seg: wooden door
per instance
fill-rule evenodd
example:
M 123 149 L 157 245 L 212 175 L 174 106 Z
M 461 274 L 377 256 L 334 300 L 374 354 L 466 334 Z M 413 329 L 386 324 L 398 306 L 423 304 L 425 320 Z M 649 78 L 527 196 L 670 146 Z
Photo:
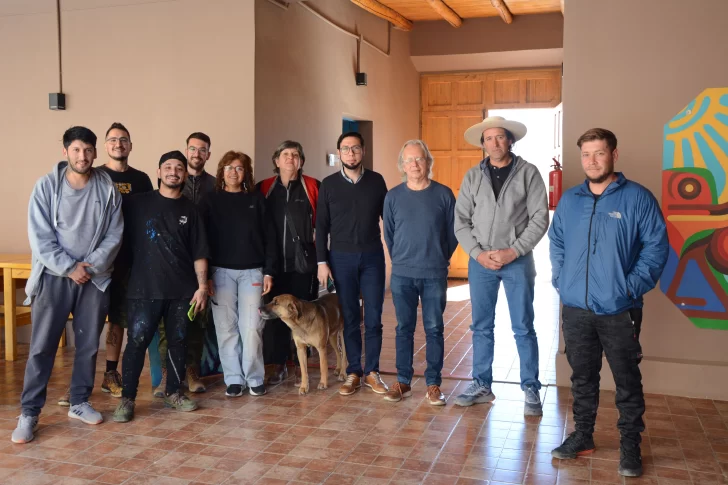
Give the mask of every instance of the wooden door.
M 457 199 L 459 193 L 460 185 L 466 172 L 481 161 L 483 157 L 483 151 L 465 142 L 463 134 L 466 129 L 482 120 L 484 116 L 482 109 L 471 111 L 443 111 L 423 113 L 422 122 L 422 137 L 430 149 L 435 160 L 433 168 L 433 179 L 451 188 Z M 467 278 L 468 256 L 459 246 L 451 259 L 449 276 L 457 278 Z
M 422 74 L 421 79 L 421 138 L 426 142 L 434 157 L 433 179 L 451 188 L 457 198 L 463 177 L 470 168 L 478 164 L 484 155 L 482 149 L 467 144 L 464 139 L 465 130 L 485 118 L 488 109 L 556 107 L 561 101 L 561 68 L 548 68 L 546 69 L 440 74 Z M 451 260 L 449 277 L 467 278 L 468 256 L 459 246 Z

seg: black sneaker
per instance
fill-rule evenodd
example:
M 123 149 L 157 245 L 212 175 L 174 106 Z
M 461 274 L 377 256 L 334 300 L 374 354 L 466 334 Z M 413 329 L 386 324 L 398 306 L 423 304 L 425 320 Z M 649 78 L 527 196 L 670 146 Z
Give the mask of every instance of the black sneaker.
M 256 396 L 260 396 L 265 395 L 267 391 L 266 390 L 265 385 L 262 385 L 258 386 L 250 386 L 249 391 L 250 395 Z
M 627 477 L 638 477 L 642 475 L 643 472 L 640 446 L 620 446 L 620 461 L 618 471 L 620 475 Z
M 586 455 L 592 453 L 595 449 L 595 445 L 591 435 L 587 435 L 579 431 L 575 431 L 568 436 L 560 446 L 552 450 L 551 455 L 558 459 L 574 459 L 578 456 Z
M 233 385 L 228 386 L 225 395 L 231 397 L 237 397 L 242 396 L 244 389 L 245 388 L 241 385 L 237 384 L 233 384 Z

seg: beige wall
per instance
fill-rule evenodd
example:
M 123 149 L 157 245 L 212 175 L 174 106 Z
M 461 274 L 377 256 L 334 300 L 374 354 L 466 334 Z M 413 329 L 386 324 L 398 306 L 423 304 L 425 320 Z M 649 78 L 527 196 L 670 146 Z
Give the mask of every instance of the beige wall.
M 563 30 L 564 20 L 560 12 L 537 15 L 514 16 L 513 23 L 507 24 L 499 17 L 465 19 L 460 28 L 454 28 L 445 21 L 416 22 L 411 33 L 411 45 L 410 52 L 412 56 L 447 55 L 560 48 L 563 44 Z
M 212 164 L 225 150 L 233 148 L 254 153 L 254 56 L 255 26 L 252 0 L 181 0 L 160 2 L 156 0 L 66 0 L 62 1 L 63 85 L 68 107 L 66 111 L 49 111 L 48 93 L 58 91 L 57 38 L 55 0 L 14 0 L 0 3 L 0 130 L 2 134 L 4 175 L 0 180 L 0 205 L 5 225 L 0 243 L 0 252 L 28 252 L 26 217 L 28 199 L 35 181 L 61 159 L 61 138 L 65 129 L 75 124 L 88 125 L 100 138 L 98 165 L 106 162 L 102 136 L 113 121 L 121 121 L 131 131 L 133 146 L 130 164 L 154 176 L 160 154 L 173 149 L 183 149 L 186 136 L 194 131 L 204 131 L 212 137 Z
M 620 159 L 617 167 L 628 177 L 648 187 L 659 199 L 661 194 L 662 136 L 663 125 L 705 88 L 728 86 L 728 43 L 720 41 L 728 13 L 728 3 L 723 0 L 702 0 L 698 2 L 685 2 L 681 0 L 569 0 L 566 5 L 564 33 L 564 68 L 563 91 L 564 121 L 564 184 L 569 187 L 583 181 L 576 141 L 579 135 L 588 128 L 599 126 L 613 130 L 619 139 Z M 658 289 L 646 296 L 644 321 L 641 340 L 645 357 L 642 367 L 646 391 L 701 397 L 728 399 L 728 331 L 696 329 Z M 560 354 L 557 371 L 559 385 L 568 385 L 569 368 Z
M 263 0 L 256 0 L 256 125 L 256 180 L 272 175 L 271 155 L 279 143 L 287 138 L 302 142 L 306 156 L 305 173 L 320 179 L 340 168 L 325 166 L 325 153 L 335 153 L 337 137 L 341 134 L 343 116 L 373 121 L 373 140 L 365 140 L 373 151 L 374 169 L 382 174 L 390 188 L 401 182 L 395 164 L 401 145 L 407 140 L 419 136 L 419 78 L 409 58 L 409 34 L 395 30 L 391 31 L 391 56 L 386 57 L 365 45 L 361 47 L 361 70 L 368 75 L 368 86 L 355 86 L 356 40 L 338 31 L 300 6 L 293 4 L 285 11 Z M 387 49 L 387 24 L 347 1 L 335 0 L 317 0 L 308 4 L 346 30 L 352 31 L 356 29 L 369 41 L 383 49 Z

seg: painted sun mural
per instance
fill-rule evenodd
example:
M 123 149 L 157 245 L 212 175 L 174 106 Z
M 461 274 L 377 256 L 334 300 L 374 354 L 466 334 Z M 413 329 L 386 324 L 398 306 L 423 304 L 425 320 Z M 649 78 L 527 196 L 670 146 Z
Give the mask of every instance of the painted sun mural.
M 660 289 L 696 327 L 728 330 L 728 88 L 712 88 L 704 91 L 664 126 L 662 185 L 662 210 L 666 221 L 670 246 L 669 259 L 660 281 Z

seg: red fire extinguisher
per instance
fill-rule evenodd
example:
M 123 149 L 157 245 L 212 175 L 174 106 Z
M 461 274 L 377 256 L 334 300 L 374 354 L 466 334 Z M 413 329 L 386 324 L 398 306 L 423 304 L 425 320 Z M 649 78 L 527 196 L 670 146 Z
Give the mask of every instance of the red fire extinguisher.
M 554 161 L 553 170 L 549 172 L 549 197 L 548 195 L 549 210 L 555 210 L 562 194 L 562 173 L 561 166 L 558 160 L 554 156 L 553 161 Z

